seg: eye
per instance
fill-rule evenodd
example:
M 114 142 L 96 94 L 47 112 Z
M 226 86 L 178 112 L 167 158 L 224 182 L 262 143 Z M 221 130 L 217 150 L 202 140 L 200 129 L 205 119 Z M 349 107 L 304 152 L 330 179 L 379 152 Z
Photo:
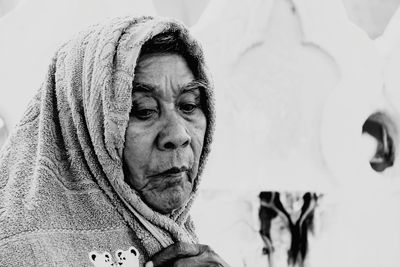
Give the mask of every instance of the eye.
M 198 107 L 198 105 L 190 103 L 184 103 L 179 106 L 179 108 L 180 110 L 187 114 L 190 114 L 194 112 Z
M 159 110 L 157 102 L 153 97 L 137 95 L 134 95 L 134 100 L 132 104 L 132 108 L 130 116 L 135 117 L 140 120 L 148 120 L 152 118 L 158 114 Z
M 157 110 L 155 109 L 137 109 L 139 110 L 134 110 L 134 112 L 132 114 L 136 117 L 141 120 L 147 120 L 151 118 L 152 117 L 157 114 Z

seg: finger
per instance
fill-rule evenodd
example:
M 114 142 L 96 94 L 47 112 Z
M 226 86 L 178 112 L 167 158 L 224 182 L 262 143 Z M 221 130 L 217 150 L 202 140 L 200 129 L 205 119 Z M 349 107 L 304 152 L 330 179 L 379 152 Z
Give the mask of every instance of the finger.
M 196 256 L 185 258 L 179 259 L 173 263 L 172 267 L 189 267 L 187 266 L 194 267 L 229 267 L 218 255 L 210 253 L 203 253 L 203 254 Z
M 151 260 L 152 262 L 154 267 L 163 266 L 171 262 L 181 258 L 190 257 L 198 255 L 201 251 L 200 252 L 201 247 L 200 245 L 181 242 L 178 242 L 174 244 L 157 253 L 153 256 Z
M 212 248 L 207 245 L 199 245 L 201 252 L 196 256 L 192 257 L 193 263 L 193 266 L 213 266 L 229 267 L 229 264 L 222 259 Z M 192 266 L 192 265 L 185 265 L 187 266 Z
M 210 265 L 206 265 L 202 264 L 202 262 L 198 260 L 196 256 L 195 257 L 185 258 L 177 260 L 173 265 L 173 267 L 186 267 L 188 266 L 193 267 L 197 267 L 208 266 Z

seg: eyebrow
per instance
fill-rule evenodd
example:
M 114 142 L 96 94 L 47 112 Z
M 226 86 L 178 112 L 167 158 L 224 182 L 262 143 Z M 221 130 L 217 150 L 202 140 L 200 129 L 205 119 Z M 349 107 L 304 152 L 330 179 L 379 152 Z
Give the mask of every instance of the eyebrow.
M 152 92 L 156 90 L 157 89 L 153 86 L 148 84 L 143 83 L 139 83 L 134 81 L 133 84 L 133 91 L 136 92 Z
M 204 81 L 200 80 L 194 80 L 190 82 L 189 83 L 184 85 L 181 89 L 182 93 L 189 92 L 197 90 L 206 89 L 207 87 L 206 83 Z
M 206 89 L 207 87 L 206 83 L 204 81 L 200 80 L 194 80 L 190 82 L 181 87 L 181 93 L 189 92 L 202 89 Z M 133 82 L 133 92 L 139 92 L 150 93 L 155 91 L 156 89 L 157 88 L 149 84 L 136 82 Z

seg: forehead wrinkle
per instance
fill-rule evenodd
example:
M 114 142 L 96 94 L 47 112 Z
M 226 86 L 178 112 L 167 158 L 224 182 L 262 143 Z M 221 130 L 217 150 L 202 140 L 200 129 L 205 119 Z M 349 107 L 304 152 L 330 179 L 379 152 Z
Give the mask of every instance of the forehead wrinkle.
M 150 84 L 139 82 L 135 82 L 134 80 L 133 85 L 133 93 L 138 92 L 143 92 L 150 93 L 156 91 L 157 87 L 156 89 L 155 86 Z
M 160 95 L 165 98 L 165 94 L 163 94 L 164 90 L 160 89 L 160 87 L 156 85 L 139 82 L 133 82 L 133 88 L 132 93 L 142 93 L 149 94 Z M 186 93 L 200 94 L 200 90 L 205 87 L 202 84 L 195 80 L 193 80 L 183 85 L 178 87 L 178 91 L 174 95 L 174 96 L 179 95 Z
M 187 88 L 192 87 L 192 83 L 195 78 L 185 59 L 182 55 L 176 54 L 166 54 L 152 54 L 141 56 L 135 70 L 135 77 L 136 83 L 143 86 L 137 86 L 135 92 L 144 91 L 148 91 L 147 93 L 152 94 L 168 101 L 170 101 L 182 94 Z M 150 89 L 148 90 L 140 90 L 142 89 Z
M 183 89 L 187 83 L 183 84 L 179 83 L 182 82 L 179 77 L 177 77 L 173 74 L 168 74 L 170 75 L 165 75 L 161 81 L 163 84 L 159 86 L 159 91 L 161 95 L 167 98 L 180 96 L 179 95 L 182 93 Z

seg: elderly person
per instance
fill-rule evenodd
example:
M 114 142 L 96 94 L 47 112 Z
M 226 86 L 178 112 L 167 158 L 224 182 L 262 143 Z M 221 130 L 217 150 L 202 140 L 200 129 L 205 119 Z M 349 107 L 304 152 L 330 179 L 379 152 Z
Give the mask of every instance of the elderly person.
M 148 17 L 133 18 L 125 17 L 99 24 L 81 33 L 60 48 L 50 65 L 45 82 L 36 94 L 14 132 L 1 151 L 0 166 L 0 266 L 144 266 L 228 266 L 225 262 L 207 246 L 198 244 L 189 212 L 199 186 L 200 177 L 209 150 L 214 121 L 212 89 L 200 46 L 181 24 L 173 21 Z

